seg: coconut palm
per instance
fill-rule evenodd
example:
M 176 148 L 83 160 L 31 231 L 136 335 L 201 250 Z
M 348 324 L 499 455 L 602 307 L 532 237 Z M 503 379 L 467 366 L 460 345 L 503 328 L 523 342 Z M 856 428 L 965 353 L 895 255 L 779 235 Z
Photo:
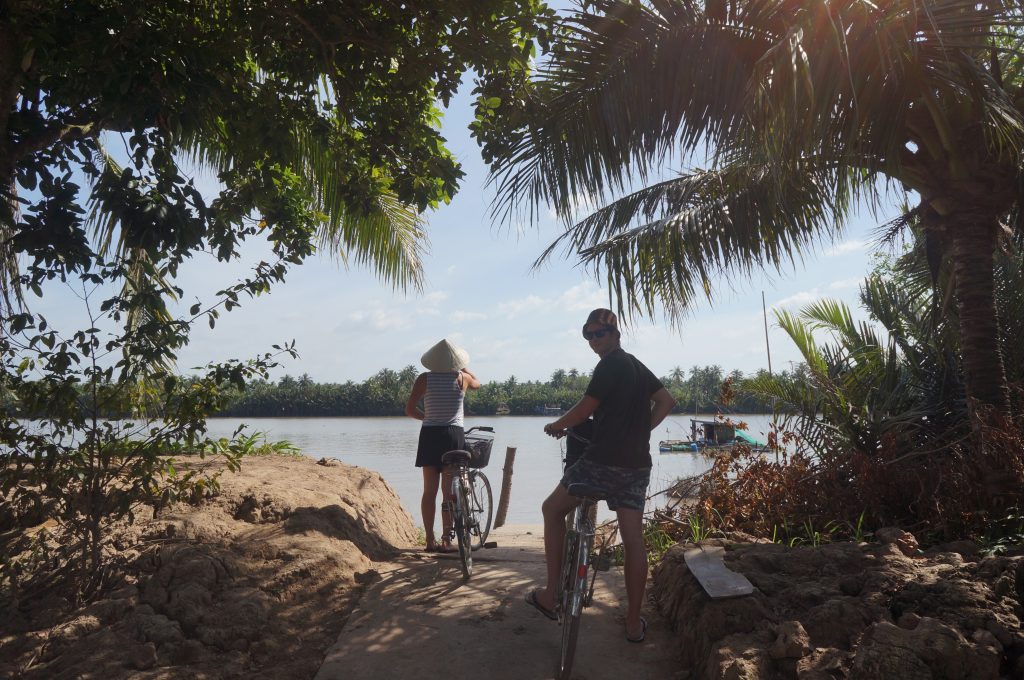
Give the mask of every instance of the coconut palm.
M 861 289 L 861 303 L 879 323 L 855 322 L 848 306 L 835 300 L 821 300 L 803 308 L 798 314 L 783 311 L 775 313 L 779 324 L 800 351 L 808 371 L 801 379 L 786 375 L 771 376 L 765 373 L 744 382 L 744 389 L 760 397 L 772 399 L 782 419 L 784 428 L 797 432 L 819 460 L 855 451 L 874 456 L 886 436 L 908 448 L 928 442 L 947 441 L 963 436 L 966 419 L 956 357 L 951 352 L 943 324 L 936 326 L 929 319 L 932 310 L 929 296 L 916 294 L 875 274 L 866 279 Z M 832 341 L 820 345 L 815 336 L 823 331 Z
M 717 277 L 762 267 L 777 270 L 839 234 L 858 199 L 875 206 L 887 187 L 917 192 L 918 210 L 935 251 L 952 264 L 966 389 L 970 397 L 999 411 L 1010 408 L 1004 366 L 997 344 L 998 324 L 993 301 L 993 252 L 1021 197 L 1024 124 L 1019 57 L 1022 3 L 954 0 L 705 0 L 595 0 L 572 16 L 567 34 L 544 69 L 527 104 L 526 121 L 515 138 L 485 149 L 497 158 L 492 179 L 500 190 L 495 212 L 505 217 L 548 201 L 571 226 L 541 259 L 565 245 L 596 271 L 604 271 L 621 312 L 651 314 L 661 305 L 675 322 L 700 297 L 712 298 Z M 664 179 L 663 165 L 674 154 L 684 157 L 709 149 L 711 167 Z M 573 224 L 571 216 L 583 199 L 607 205 Z

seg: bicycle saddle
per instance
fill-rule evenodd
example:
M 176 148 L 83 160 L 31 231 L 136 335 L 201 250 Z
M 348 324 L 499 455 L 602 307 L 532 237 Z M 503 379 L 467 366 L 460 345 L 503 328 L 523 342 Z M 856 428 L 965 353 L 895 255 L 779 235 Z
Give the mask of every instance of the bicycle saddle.
M 443 454 L 441 460 L 444 465 L 463 465 L 468 464 L 472 455 L 470 452 L 463 450 L 452 450 Z

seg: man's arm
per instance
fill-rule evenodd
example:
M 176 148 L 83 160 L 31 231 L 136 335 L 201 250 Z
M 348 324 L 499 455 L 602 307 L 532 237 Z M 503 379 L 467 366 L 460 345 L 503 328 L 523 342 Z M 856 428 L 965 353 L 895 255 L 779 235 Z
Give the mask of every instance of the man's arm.
M 565 429 L 581 424 L 591 416 L 600 404 L 599 400 L 589 395 L 585 395 L 567 412 L 555 421 L 544 426 L 544 430 L 546 434 L 557 436 L 564 433 Z
M 666 388 L 662 387 L 650 397 L 653 403 L 651 413 L 651 430 L 655 429 L 676 406 L 677 401 Z

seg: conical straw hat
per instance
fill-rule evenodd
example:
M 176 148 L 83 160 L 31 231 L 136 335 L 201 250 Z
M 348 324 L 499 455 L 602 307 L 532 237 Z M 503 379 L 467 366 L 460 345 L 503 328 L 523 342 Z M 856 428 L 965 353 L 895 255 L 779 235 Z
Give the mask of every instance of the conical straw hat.
M 466 351 L 447 340 L 443 339 L 428 350 L 421 358 L 421 362 L 428 370 L 436 372 L 447 372 L 460 370 L 469 364 L 470 357 Z

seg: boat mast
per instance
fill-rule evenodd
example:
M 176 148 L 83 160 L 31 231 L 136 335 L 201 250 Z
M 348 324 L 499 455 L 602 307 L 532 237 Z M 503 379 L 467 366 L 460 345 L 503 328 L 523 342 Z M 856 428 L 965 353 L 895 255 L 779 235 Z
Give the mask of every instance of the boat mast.
M 762 303 L 764 324 L 766 345 L 769 377 L 772 375 L 770 348 L 768 334 L 768 329 L 766 312 L 765 297 L 764 291 L 762 289 Z

